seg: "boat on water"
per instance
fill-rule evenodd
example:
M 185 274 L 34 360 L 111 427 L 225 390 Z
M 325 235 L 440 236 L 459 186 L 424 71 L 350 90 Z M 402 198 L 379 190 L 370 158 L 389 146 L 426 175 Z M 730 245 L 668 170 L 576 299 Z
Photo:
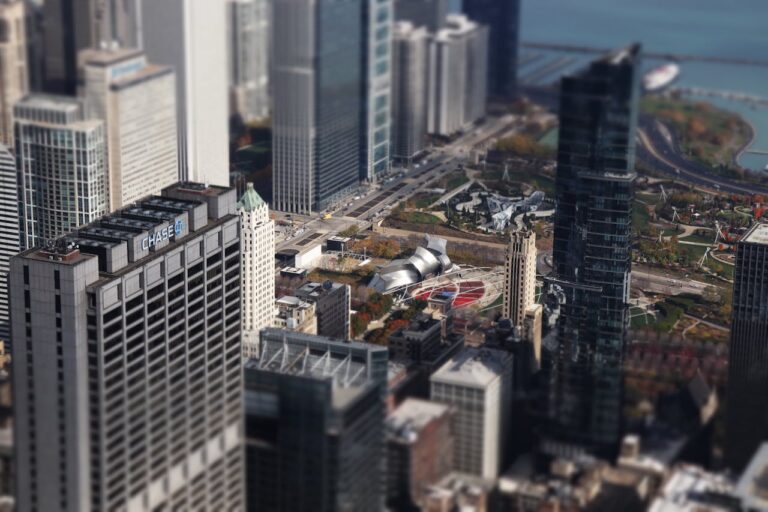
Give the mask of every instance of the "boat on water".
M 657 92 L 662 90 L 672 84 L 680 75 L 680 66 L 674 63 L 668 63 L 653 69 L 646 74 L 643 79 L 643 85 L 646 92 Z

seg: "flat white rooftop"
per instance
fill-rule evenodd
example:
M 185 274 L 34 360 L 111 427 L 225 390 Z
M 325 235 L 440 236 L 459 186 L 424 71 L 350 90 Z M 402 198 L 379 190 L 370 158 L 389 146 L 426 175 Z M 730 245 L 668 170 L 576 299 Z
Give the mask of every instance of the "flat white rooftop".
M 756 244 L 768 245 L 768 224 L 755 224 L 745 236 L 742 241 L 745 242 Z
M 511 362 L 511 354 L 498 350 L 482 348 L 466 347 L 432 375 L 430 381 L 455 385 L 479 388 L 483 389 L 501 376 L 505 371 L 509 371 L 509 366 Z

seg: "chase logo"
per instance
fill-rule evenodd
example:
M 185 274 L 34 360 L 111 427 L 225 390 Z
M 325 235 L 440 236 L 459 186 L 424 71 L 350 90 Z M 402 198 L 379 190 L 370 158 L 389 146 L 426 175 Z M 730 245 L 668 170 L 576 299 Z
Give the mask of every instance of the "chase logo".
M 177 220 L 173 226 L 169 225 L 159 231 L 157 231 L 142 239 L 141 246 L 143 250 L 147 250 L 155 246 L 160 242 L 172 239 L 178 236 L 181 236 L 183 231 L 183 220 Z

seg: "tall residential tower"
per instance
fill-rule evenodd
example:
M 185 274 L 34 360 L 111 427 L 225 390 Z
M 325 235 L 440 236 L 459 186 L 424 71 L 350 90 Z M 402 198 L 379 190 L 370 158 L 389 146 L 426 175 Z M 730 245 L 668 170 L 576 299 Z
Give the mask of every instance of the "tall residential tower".
M 509 319 L 514 326 L 522 327 L 526 314 L 526 309 L 535 304 L 536 268 L 537 253 L 535 232 L 527 229 L 513 232 L 507 250 L 506 258 L 502 316 Z
M 15 160 L 9 149 L 0 143 L 0 340 L 10 343 L 10 330 L 8 276 L 10 265 L 10 258 L 20 251 L 18 190 L 17 185 L 17 173 Z
M 268 70 L 269 62 L 269 2 L 265 0 L 228 0 L 228 28 L 230 79 L 230 114 L 239 114 L 245 123 L 267 118 L 269 114 L 269 75 Z
M 22 0 L 7 0 L 0 3 L 0 144 L 13 148 L 13 110 L 14 104 L 27 94 L 29 87 L 29 74 L 27 52 L 26 25 L 26 3 Z
M 548 453 L 565 456 L 581 452 L 612 454 L 618 447 L 622 431 L 623 366 L 628 317 L 631 257 L 631 224 L 635 159 L 635 135 L 638 105 L 641 51 L 639 45 L 633 45 L 593 62 L 585 71 L 562 79 L 560 97 L 560 129 L 556 181 L 556 211 L 554 224 L 553 269 L 551 285 L 559 288 L 564 298 L 557 324 L 558 349 L 552 369 L 549 394 L 549 412 L 551 420 L 543 448 Z

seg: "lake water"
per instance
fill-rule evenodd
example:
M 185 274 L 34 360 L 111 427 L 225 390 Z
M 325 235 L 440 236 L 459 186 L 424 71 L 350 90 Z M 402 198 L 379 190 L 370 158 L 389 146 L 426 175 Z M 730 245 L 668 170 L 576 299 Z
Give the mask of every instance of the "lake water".
M 610 48 L 622 46 L 633 41 L 641 41 L 646 51 L 719 57 L 746 58 L 768 61 L 768 0 L 522 0 L 521 40 L 525 41 L 568 44 Z M 682 72 L 678 84 L 718 90 L 737 91 L 768 98 L 768 67 L 733 65 L 686 61 L 681 64 Z M 758 134 L 752 148 L 768 151 L 768 107 L 764 106 L 753 108 L 744 103 L 722 99 L 708 99 L 713 103 L 741 114 L 752 123 Z M 742 165 L 754 169 L 763 169 L 768 163 L 768 155 L 745 154 L 740 161 Z

